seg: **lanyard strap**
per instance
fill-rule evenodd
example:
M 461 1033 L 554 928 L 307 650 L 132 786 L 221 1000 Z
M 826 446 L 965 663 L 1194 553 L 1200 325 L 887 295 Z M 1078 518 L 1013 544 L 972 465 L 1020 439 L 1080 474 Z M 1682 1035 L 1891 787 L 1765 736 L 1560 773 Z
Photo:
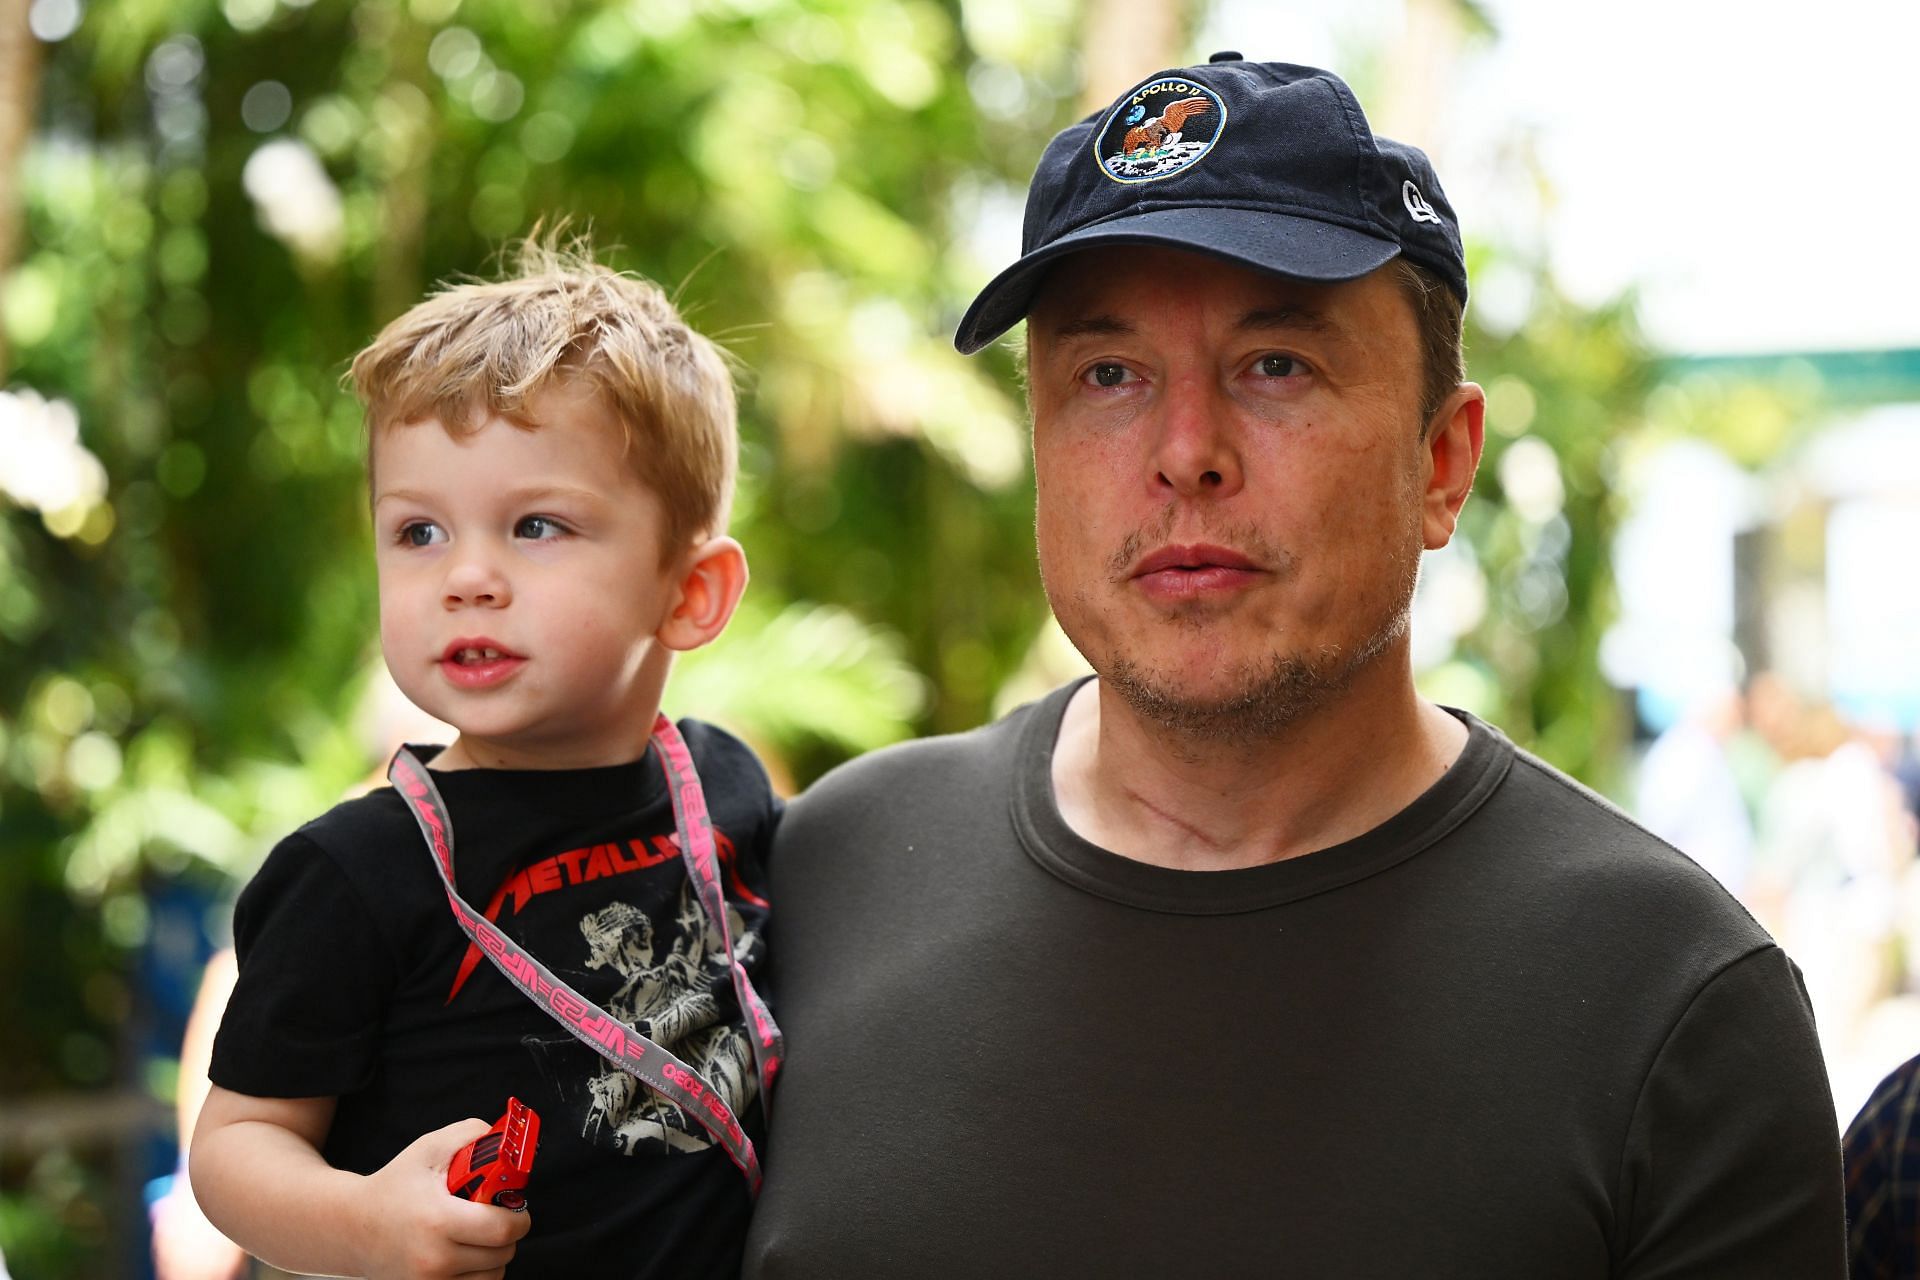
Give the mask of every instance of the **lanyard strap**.
M 583 1043 L 692 1115 L 740 1168 L 755 1196 L 763 1179 L 755 1149 L 724 1097 L 689 1065 L 570 987 L 461 898 L 454 883 L 451 816 L 427 770 L 405 746 L 394 756 L 387 775 L 421 827 L 456 922 L 498 969 L 532 1000 Z M 666 776 L 682 857 L 703 908 L 721 938 L 739 1005 L 752 1024 L 748 1029 L 764 1113 L 783 1050 L 783 1038 L 734 950 L 709 817 L 698 777 L 685 744 L 672 722 L 660 714 L 652 734 Z
M 737 953 L 733 941 L 710 818 L 702 786 L 689 751 L 676 726 L 663 714 L 657 714 L 652 736 L 667 780 L 683 862 L 706 912 L 720 936 L 739 1007 L 752 1023 L 749 1031 L 756 1074 L 760 1081 L 763 1116 L 770 1115 L 770 1093 L 783 1056 L 784 1038 Z

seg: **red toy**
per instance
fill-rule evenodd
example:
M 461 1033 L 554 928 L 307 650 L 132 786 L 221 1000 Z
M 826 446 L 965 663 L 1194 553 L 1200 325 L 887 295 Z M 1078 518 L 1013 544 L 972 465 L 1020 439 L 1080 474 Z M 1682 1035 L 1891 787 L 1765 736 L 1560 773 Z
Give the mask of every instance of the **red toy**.
M 518 1212 L 526 1210 L 528 1200 L 524 1190 L 535 1155 L 540 1122 L 537 1113 L 516 1098 L 510 1098 L 504 1115 L 486 1133 L 456 1153 L 449 1166 L 447 1184 L 450 1193 L 477 1202 L 488 1202 Z

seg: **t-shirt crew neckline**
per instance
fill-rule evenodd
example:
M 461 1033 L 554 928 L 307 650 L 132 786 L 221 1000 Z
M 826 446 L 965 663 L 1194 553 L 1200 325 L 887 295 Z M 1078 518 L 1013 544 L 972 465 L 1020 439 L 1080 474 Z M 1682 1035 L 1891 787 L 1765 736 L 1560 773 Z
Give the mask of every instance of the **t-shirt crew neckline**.
M 591 820 L 646 809 L 667 798 L 665 778 L 652 746 L 636 760 L 610 765 L 550 770 L 528 769 L 469 768 L 443 771 L 432 767 L 444 746 L 408 745 L 425 766 L 449 803 L 472 802 L 484 809 L 515 806 L 524 802 L 534 802 L 541 810 L 566 812 L 576 819 Z
M 1051 784 L 1051 761 L 1067 705 L 1085 679 L 1055 691 L 1033 708 L 1017 739 L 1012 818 L 1024 851 L 1046 871 L 1075 888 L 1122 905 L 1173 914 L 1230 914 L 1270 908 L 1341 887 L 1404 863 L 1443 838 L 1483 804 L 1505 776 L 1514 758 L 1514 748 L 1497 730 L 1467 713 L 1447 707 L 1470 730 L 1465 748 L 1444 775 L 1403 810 L 1374 829 L 1341 844 L 1279 862 L 1235 870 L 1201 871 L 1166 868 L 1123 857 L 1090 842 L 1070 828 L 1061 814 Z

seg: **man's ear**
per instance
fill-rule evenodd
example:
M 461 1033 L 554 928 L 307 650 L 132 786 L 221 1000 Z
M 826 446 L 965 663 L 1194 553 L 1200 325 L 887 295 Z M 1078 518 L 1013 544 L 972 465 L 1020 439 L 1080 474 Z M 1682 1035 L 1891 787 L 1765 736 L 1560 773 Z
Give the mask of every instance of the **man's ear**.
M 1477 384 L 1461 383 L 1433 416 L 1425 442 L 1429 463 L 1422 513 L 1425 549 L 1436 550 L 1447 545 L 1453 535 L 1460 512 L 1470 492 L 1483 451 L 1485 394 Z
M 748 567 L 742 546 L 730 536 L 720 535 L 701 542 L 683 559 L 675 582 L 676 600 L 656 636 L 668 649 L 687 651 L 706 645 L 721 633 L 738 605 L 748 581 Z

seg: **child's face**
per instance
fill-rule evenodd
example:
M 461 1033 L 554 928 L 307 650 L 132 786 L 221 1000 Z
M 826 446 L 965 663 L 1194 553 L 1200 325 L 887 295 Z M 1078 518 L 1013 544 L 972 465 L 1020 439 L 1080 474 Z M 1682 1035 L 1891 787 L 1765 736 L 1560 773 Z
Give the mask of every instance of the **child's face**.
M 623 456 L 620 429 L 588 393 L 564 386 L 542 394 L 531 406 L 539 428 L 529 432 L 497 418 L 458 440 L 432 420 L 385 428 L 374 437 L 374 511 L 383 652 L 395 681 L 413 703 L 461 731 L 436 767 L 569 768 L 626 762 L 643 754 L 671 657 L 655 636 L 676 604 L 675 564 L 661 565 L 662 508 Z

